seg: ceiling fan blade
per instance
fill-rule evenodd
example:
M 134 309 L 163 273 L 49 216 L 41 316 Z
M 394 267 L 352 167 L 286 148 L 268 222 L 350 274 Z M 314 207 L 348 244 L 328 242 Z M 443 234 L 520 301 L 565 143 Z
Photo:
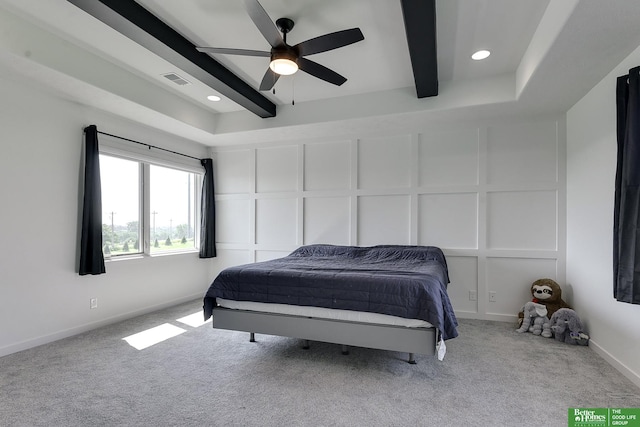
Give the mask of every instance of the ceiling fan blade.
M 266 71 L 260 84 L 259 90 L 262 91 L 266 91 L 271 90 L 277 81 L 279 79 L 280 75 L 274 72 L 269 68 L 268 67 Z
M 342 85 L 347 79 L 339 74 L 328 68 L 315 62 L 302 57 L 299 57 L 297 61 L 300 70 L 304 71 L 313 76 L 338 86 Z
M 359 28 L 353 28 L 323 35 L 297 44 L 294 48 L 298 50 L 300 56 L 315 54 L 338 48 L 364 40 L 364 36 Z
M 282 36 L 274 23 L 261 5 L 257 0 L 245 0 L 245 6 L 250 17 L 258 29 L 271 46 L 274 47 L 282 46 L 284 43 Z
M 205 47 L 196 47 L 197 50 L 201 52 L 208 53 L 228 54 L 233 55 L 255 56 L 260 57 L 270 57 L 270 52 L 264 51 L 253 50 L 241 49 L 225 48 Z

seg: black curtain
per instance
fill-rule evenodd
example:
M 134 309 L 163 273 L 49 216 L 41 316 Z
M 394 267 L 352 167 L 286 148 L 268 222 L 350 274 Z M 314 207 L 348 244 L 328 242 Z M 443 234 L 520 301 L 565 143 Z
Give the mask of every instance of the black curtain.
M 613 264 L 614 270 L 614 296 L 618 301 L 636 304 L 640 304 L 640 154 L 640 66 L 630 70 L 628 75 L 618 77 L 616 92 L 617 118 L 617 143 L 618 147 L 615 186 L 614 213 Z
M 215 205 L 214 190 L 213 163 L 212 159 L 201 159 L 201 163 L 205 170 L 202 189 L 201 208 L 201 220 L 200 247 L 199 258 L 211 258 L 216 256 L 215 237 Z
M 101 187 L 97 129 L 94 124 L 85 128 L 85 164 L 83 214 L 81 232 L 79 275 L 85 275 L 90 274 L 94 275 L 106 273 L 102 248 L 102 220 Z

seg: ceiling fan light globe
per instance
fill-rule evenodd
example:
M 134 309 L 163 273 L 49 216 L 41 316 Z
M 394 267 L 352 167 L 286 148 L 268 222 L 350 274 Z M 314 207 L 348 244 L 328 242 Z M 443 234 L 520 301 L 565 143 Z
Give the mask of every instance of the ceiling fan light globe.
M 269 66 L 273 72 L 282 75 L 291 75 L 298 71 L 298 65 L 293 61 L 289 59 L 283 58 L 278 58 L 271 61 Z

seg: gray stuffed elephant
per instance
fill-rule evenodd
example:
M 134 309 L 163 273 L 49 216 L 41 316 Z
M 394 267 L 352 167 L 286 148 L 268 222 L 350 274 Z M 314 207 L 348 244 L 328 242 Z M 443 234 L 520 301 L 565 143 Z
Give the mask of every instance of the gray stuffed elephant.
M 540 335 L 544 337 L 549 338 L 553 335 L 550 326 L 550 321 L 547 316 L 547 308 L 542 304 L 535 303 L 530 301 L 525 304 L 522 309 L 524 316 L 522 324 L 516 331 L 521 333 L 529 331 L 536 335 Z
M 590 337 L 583 332 L 584 327 L 578 315 L 574 310 L 567 308 L 561 308 L 553 314 L 550 321 L 552 330 L 556 340 L 569 344 L 576 345 L 588 345 L 589 338 Z

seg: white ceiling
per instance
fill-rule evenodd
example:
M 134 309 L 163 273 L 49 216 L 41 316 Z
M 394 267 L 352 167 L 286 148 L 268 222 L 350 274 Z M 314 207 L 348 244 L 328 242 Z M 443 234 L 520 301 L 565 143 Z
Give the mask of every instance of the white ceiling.
M 640 1 L 629 0 L 436 0 L 439 89 L 438 97 L 417 99 L 399 0 L 260 0 L 272 20 L 287 16 L 296 22 L 287 40 L 289 45 L 333 31 L 359 26 L 366 40 L 329 52 L 314 55 L 311 59 L 345 76 L 349 80 L 339 88 L 302 72 L 278 80 L 275 93 L 261 92 L 278 106 L 276 118 L 262 119 L 226 98 L 216 104 L 205 99 L 216 91 L 192 75 L 152 53 L 65 0 L 0 0 L 0 70 L 6 77 L 26 79 L 70 99 L 209 145 L 219 145 L 287 138 L 302 131 L 316 135 L 342 128 L 346 133 L 377 125 L 402 126 L 414 121 L 455 119 L 489 115 L 556 113 L 566 111 L 618 63 L 640 45 Z M 245 11 L 243 2 L 228 0 L 136 0 L 143 6 L 196 45 L 261 50 L 269 47 Z M 221 55 L 213 57 L 256 89 L 268 65 L 268 58 Z M 187 86 L 177 86 L 161 76 L 173 71 L 193 83 Z M 481 47 L 493 51 L 488 59 L 478 62 L 470 59 L 470 55 Z

